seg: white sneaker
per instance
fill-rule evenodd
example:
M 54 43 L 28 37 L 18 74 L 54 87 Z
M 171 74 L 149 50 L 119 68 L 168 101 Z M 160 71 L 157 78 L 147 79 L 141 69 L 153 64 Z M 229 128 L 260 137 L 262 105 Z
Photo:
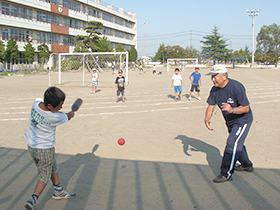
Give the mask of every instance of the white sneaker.
M 189 96 L 188 100 L 190 101 L 191 100 L 191 96 Z
M 76 194 L 71 194 L 65 190 L 64 189 L 61 191 L 54 191 L 53 196 L 52 194 L 52 198 L 56 200 L 67 199 L 71 199 L 76 197 Z
M 198 100 L 201 100 L 200 96 L 199 98 L 198 96 Z

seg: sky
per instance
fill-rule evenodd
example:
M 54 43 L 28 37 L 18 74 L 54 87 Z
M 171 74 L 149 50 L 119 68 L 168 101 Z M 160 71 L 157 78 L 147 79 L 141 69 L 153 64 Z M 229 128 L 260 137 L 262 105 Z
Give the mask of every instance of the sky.
M 179 45 L 184 48 L 191 45 L 200 51 L 202 45 L 199 41 L 204 40 L 203 37 L 210 34 L 215 25 L 219 28 L 218 32 L 227 40 L 228 48 L 234 50 L 239 50 L 247 45 L 252 51 L 252 19 L 246 12 L 247 9 L 262 9 L 261 13 L 255 19 L 255 38 L 263 25 L 270 25 L 274 23 L 280 25 L 280 0 L 103 0 L 107 3 L 119 8 L 123 8 L 125 12 L 131 12 L 137 15 L 137 34 L 138 38 L 137 45 L 138 57 L 142 57 L 145 51 L 147 56 L 155 56 L 159 46 L 162 42 L 166 45 Z M 145 27 L 144 26 L 144 21 L 148 21 Z M 144 39 L 144 29 L 146 34 Z

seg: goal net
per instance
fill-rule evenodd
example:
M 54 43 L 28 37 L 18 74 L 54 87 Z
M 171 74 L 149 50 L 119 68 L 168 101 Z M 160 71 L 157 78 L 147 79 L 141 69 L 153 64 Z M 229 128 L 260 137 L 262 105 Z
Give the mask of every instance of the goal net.
M 86 77 L 92 73 L 92 69 L 95 67 L 100 74 L 104 73 L 108 71 L 112 72 L 113 70 L 116 72 L 120 69 L 122 69 L 126 78 L 126 83 L 128 83 L 128 52 L 95 52 L 93 53 L 55 53 L 51 54 L 48 62 L 49 68 L 49 86 L 57 85 L 68 86 L 87 86 L 91 85 L 91 80 Z
M 168 73 L 171 69 L 179 68 L 181 70 L 179 71 L 184 71 L 185 68 L 198 66 L 198 58 L 169 58 L 171 59 L 167 59 L 167 69 Z

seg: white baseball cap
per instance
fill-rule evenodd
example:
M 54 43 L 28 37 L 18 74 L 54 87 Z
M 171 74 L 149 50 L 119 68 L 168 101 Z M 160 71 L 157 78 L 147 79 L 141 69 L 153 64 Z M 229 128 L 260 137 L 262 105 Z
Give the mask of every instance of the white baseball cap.
M 94 71 L 96 71 L 96 68 L 91 69 Z
M 214 75 L 222 73 L 227 73 L 227 68 L 223 65 L 213 65 L 211 68 L 210 72 L 205 75 Z

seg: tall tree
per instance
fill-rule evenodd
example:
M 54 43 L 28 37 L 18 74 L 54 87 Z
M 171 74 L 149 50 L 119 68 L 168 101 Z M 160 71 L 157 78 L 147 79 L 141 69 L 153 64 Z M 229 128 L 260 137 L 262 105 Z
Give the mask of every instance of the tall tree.
M 154 59 L 157 61 L 162 61 L 163 63 L 165 59 L 166 61 L 165 56 L 165 52 L 166 54 L 165 50 L 165 46 L 163 42 L 162 45 L 161 43 L 156 54 L 155 55 Z
M 223 39 L 223 36 L 218 33 L 218 28 L 216 25 L 212 31 L 211 30 L 212 34 L 210 35 L 204 36 L 205 41 L 199 41 L 203 44 L 202 49 L 202 56 L 205 58 L 214 59 L 218 61 L 225 60 L 229 56 L 229 52 L 230 52 L 227 48 L 228 44 L 226 44 L 226 41 L 228 40 Z
M 129 62 L 135 62 L 137 58 L 137 53 L 138 55 L 137 51 L 134 46 L 132 46 L 129 51 Z
M 103 24 L 103 23 L 96 21 L 89 21 L 88 24 L 88 26 L 83 29 L 87 31 L 85 32 L 89 34 L 87 35 L 77 35 L 76 38 L 78 41 L 82 41 L 81 42 L 85 48 L 90 49 L 91 49 L 92 52 L 97 52 L 94 46 L 96 46 L 93 44 L 96 44 L 100 39 L 101 34 L 102 36 L 102 30 L 104 29 Z M 92 46 L 93 48 L 93 49 L 91 48 Z
M 31 42 L 30 39 L 24 47 L 25 51 L 24 49 L 23 54 L 24 54 L 26 59 L 27 59 L 29 64 L 34 62 L 35 49 L 32 45 L 32 40 Z
M 271 54 L 273 57 L 273 61 L 277 67 L 278 60 L 279 62 L 280 44 L 280 26 L 274 23 L 274 24 L 268 26 L 266 25 L 262 26 L 260 31 L 257 36 L 257 47 L 262 53 Z
M 15 40 L 14 40 L 12 36 L 7 43 L 5 57 L 6 62 L 9 63 L 10 63 L 11 60 L 12 62 L 13 65 L 15 60 L 16 59 L 18 58 L 18 45 L 17 45 Z
M 0 62 L 3 63 L 4 63 L 5 59 L 5 47 L 4 42 L 0 40 Z
M 42 44 L 37 47 L 37 49 L 39 52 L 39 56 L 40 58 L 42 63 L 43 63 L 47 62 L 45 61 L 48 60 L 51 53 L 51 52 L 48 47 L 45 43 Z

